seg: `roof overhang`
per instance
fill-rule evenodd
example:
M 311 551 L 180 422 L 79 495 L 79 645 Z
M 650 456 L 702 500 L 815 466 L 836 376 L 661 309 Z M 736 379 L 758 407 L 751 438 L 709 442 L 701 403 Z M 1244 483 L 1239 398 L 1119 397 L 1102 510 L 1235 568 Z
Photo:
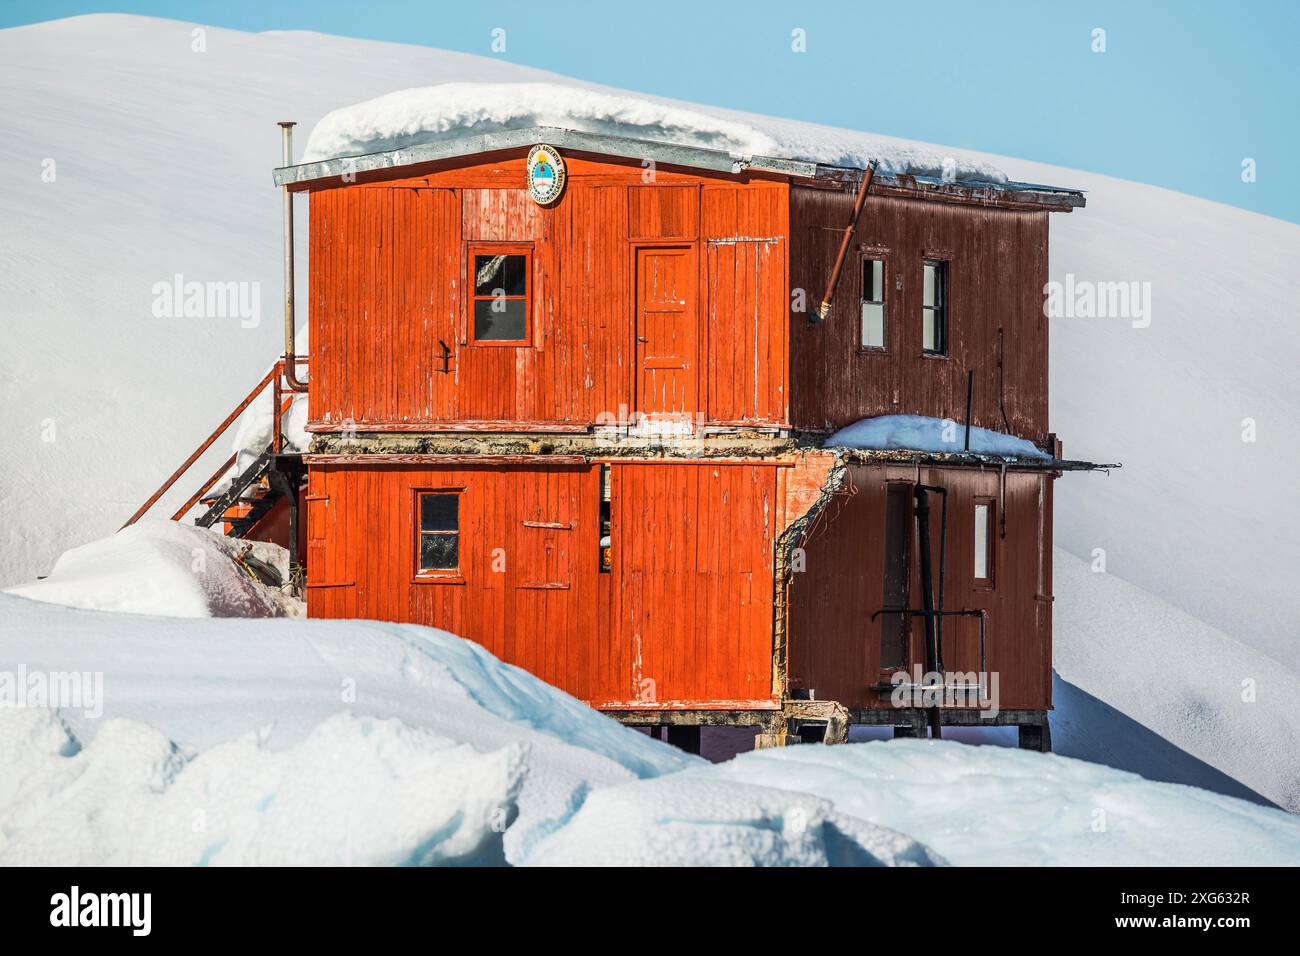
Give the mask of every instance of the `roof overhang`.
M 1014 471 L 1056 472 L 1075 471 L 1107 471 L 1123 467 L 1117 463 L 1101 463 L 1053 458 L 1009 457 L 971 453 L 939 453 L 902 449 L 855 449 L 842 446 L 826 446 L 827 450 L 842 454 L 846 460 L 866 464 L 893 464 L 968 467 Z
M 469 135 L 441 141 L 352 157 L 345 157 L 274 169 L 274 181 L 277 186 L 293 185 L 350 174 L 364 173 L 434 162 L 546 143 L 559 148 L 652 161 L 658 164 L 686 166 L 734 174 L 755 170 L 803 178 L 814 178 L 819 167 L 814 163 L 762 156 L 747 156 L 714 149 L 570 130 L 556 127 L 538 126 L 528 128 Z
M 308 183 L 445 161 L 473 155 L 503 151 L 545 143 L 563 149 L 649 161 L 664 165 L 697 168 L 734 175 L 754 171 L 831 184 L 856 183 L 865 170 L 771 156 L 745 155 L 715 149 L 544 126 L 473 134 L 380 152 L 276 168 L 273 175 L 276 186 L 303 187 Z M 872 185 L 970 202 L 1015 202 L 1067 210 L 1085 205 L 1082 191 L 1017 182 L 949 181 L 941 178 L 877 171 Z

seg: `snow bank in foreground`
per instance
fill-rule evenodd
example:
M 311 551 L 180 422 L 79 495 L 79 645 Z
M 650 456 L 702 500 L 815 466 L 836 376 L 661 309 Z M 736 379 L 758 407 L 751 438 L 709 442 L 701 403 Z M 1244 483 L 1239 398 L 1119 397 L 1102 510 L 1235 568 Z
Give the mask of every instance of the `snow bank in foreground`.
M 958 180 L 1004 182 L 1007 176 L 991 165 L 949 152 L 850 131 L 764 117 L 730 114 L 700 106 L 689 107 L 647 96 L 614 93 L 558 83 L 472 83 L 464 82 L 401 90 L 328 113 L 313 129 L 301 162 L 375 153 L 469 135 L 540 126 L 547 126 L 720 150 L 739 157 L 759 155 L 863 167 L 875 159 L 882 171 L 928 175 L 947 175 Z
M 701 777 L 689 772 L 599 791 L 591 795 L 571 823 L 539 847 L 527 862 L 531 865 L 700 866 L 940 866 L 945 861 L 909 837 L 836 811 L 829 801 L 804 794 Z
M 7 590 L 11 593 L 40 601 L 87 609 L 178 617 L 259 617 L 294 616 L 301 613 L 300 603 L 257 581 L 233 559 L 249 542 L 235 541 L 210 530 L 161 519 L 144 519 L 112 536 L 66 551 L 56 562 L 48 578 Z M 266 559 L 269 551 L 284 552 L 274 544 L 254 543 L 253 552 Z
M 257 731 L 195 755 L 144 723 L 121 719 L 107 721 L 82 751 L 48 709 L 7 711 L 0 719 L 0 808 L 6 836 L 0 836 L 0 863 L 7 865 L 77 864 L 182 865 L 353 865 L 504 864 L 503 834 L 513 819 L 524 766 L 524 746 L 514 744 L 481 754 L 468 745 L 394 721 L 339 714 L 319 724 L 302 743 L 276 753 Z
M 125 863 L 519 862 L 541 840 L 564 825 L 592 790 L 684 768 L 701 761 L 618 724 L 471 643 L 432 628 L 359 621 L 171 619 L 76 610 L 0 594 L 0 678 L 25 673 L 25 683 L 55 674 L 99 675 L 99 693 L 60 705 L 56 718 L 40 699 L 24 707 L 0 706 L 0 862 Z
M 941 741 L 900 740 L 828 747 L 816 745 L 746 753 L 726 764 L 688 772 L 689 777 L 803 791 L 830 801 L 837 812 L 901 831 L 921 841 L 955 865 L 1114 865 L 1151 866 L 1295 865 L 1300 862 L 1300 820 L 1283 812 L 1186 786 L 1151 782 L 1129 773 L 1054 755 Z
M 837 431 L 826 440 L 826 447 L 838 446 L 859 449 L 882 450 L 912 450 L 924 452 L 959 454 L 965 452 L 965 426 L 950 420 L 912 415 L 890 415 L 860 420 Z M 1040 450 L 1030 441 L 972 425 L 970 432 L 970 453 L 1011 458 L 1030 458 L 1050 460 L 1051 456 Z

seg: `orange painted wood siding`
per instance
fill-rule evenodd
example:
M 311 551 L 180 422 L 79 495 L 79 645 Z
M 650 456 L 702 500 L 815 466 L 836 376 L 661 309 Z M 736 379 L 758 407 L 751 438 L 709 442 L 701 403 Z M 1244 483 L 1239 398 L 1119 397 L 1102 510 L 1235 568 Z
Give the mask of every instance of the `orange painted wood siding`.
M 312 464 L 308 495 L 308 613 L 313 617 L 354 617 L 434 625 L 483 644 L 492 653 L 583 699 L 602 707 L 768 706 L 771 697 L 775 467 L 766 464 L 612 464 L 613 571 L 599 572 L 599 465 L 495 465 L 467 466 Z M 460 569 L 455 579 L 416 576 L 416 496 L 421 489 L 459 489 Z
M 570 173 L 564 196 L 552 207 L 538 207 L 527 197 L 521 153 L 475 164 L 437 168 L 422 176 L 314 190 L 310 200 L 310 416 L 312 422 L 372 427 L 465 421 L 587 424 L 635 407 L 636 249 L 649 241 L 676 240 L 696 245 L 699 274 L 692 303 L 699 326 L 696 401 L 708 421 L 784 424 L 788 421 L 788 185 L 778 180 L 658 169 L 649 183 L 640 162 L 566 156 Z M 468 341 L 466 244 L 475 241 L 532 244 L 531 341 L 524 347 L 479 347 Z M 449 371 L 443 374 L 441 342 L 450 350 Z

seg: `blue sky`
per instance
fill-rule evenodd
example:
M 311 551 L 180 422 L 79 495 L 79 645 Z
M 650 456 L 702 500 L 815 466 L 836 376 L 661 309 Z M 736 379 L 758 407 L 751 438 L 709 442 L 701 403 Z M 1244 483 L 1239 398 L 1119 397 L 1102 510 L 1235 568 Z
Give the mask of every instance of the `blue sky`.
M 1152 183 L 1300 223 L 1300 176 L 1300 1 L 1270 0 L 1243 3 L 1148 0 L 1090 3 L 932 0 L 925 4 L 668 1 L 611 4 L 501 0 L 475 3 L 243 0 L 103 3 L 90 0 L 2 0 L 0 27 L 92 12 L 124 12 L 181 19 L 246 30 L 299 29 L 416 44 L 489 55 L 493 27 L 506 29 L 508 60 L 632 90 L 1021 157 Z M 791 30 L 806 30 L 807 53 L 791 51 Z M 1255 159 L 1256 182 L 1242 182 L 1242 161 Z M 1105 53 L 1092 52 L 1096 28 L 1105 29 Z

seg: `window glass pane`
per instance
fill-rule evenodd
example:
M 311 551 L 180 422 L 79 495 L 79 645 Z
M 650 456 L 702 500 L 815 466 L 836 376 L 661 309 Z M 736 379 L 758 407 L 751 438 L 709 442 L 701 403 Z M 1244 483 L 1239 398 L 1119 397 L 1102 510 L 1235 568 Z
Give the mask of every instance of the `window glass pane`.
M 458 527 L 458 494 L 423 494 L 421 498 L 421 531 L 456 531 Z
M 976 503 L 975 508 L 974 549 L 974 578 L 979 579 L 988 579 L 988 529 L 989 505 L 984 503 Z
M 494 295 L 500 293 L 508 296 L 525 295 L 527 282 L 526 269 L 527 257 L 523 255 L 514 254 L 510 255 L 475 255 L 475 295 Z
M 867 348 L 884 348 L 884 308 L 883 304 L 863 302 L 862 307 L 862 347 Z
M 526 326 L 527 299 L 475 299 L 474 306 L 474 338 L 480 341 L 521 341 L 525 338 Z
M 923 305 L 928 306 L 932 306 L 938 304 L 935 296 L 937 279 L 936 277 L 937 269 L 935 264 L 927 262 L 923 267 Z
M 863 263 L 863 287 L 862 300 L 870 302 L 883 302 L 883 273 L 884 263 L 880 260 L 865 259 Z
M 933 309 L 927 308 L 923 308 L 923 348 L 928 351 L 936 350 L 935 329 L 936 331 L 935 313 Z
M 433 533 L 435 534 L 421 534 L 420 561 L 420 570 L 454 570 L 458 568 L 458 534 Z

